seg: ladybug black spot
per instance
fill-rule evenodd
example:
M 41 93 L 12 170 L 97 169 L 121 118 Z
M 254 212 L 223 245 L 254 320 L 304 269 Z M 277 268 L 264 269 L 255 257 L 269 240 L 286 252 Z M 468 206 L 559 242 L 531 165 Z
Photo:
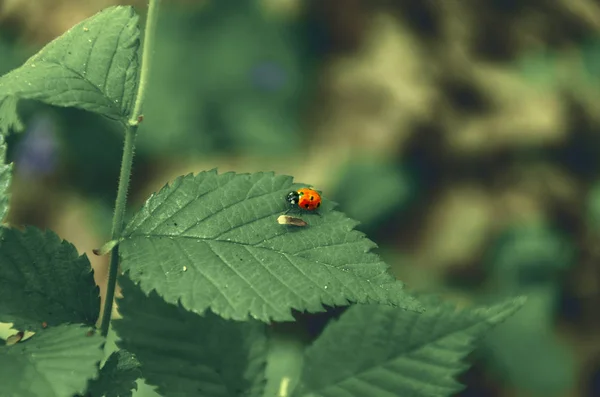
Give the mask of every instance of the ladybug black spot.
M 308 203 L 304 205 L 305 208 L 309 208 L 309 204 Z
M 314 200 L 314 196 L 310 196 L 310 201 L 313 201 Z
M 321 204 L 320 202 L 318 203 L 317 204 L 317 208 L 319 208 Z

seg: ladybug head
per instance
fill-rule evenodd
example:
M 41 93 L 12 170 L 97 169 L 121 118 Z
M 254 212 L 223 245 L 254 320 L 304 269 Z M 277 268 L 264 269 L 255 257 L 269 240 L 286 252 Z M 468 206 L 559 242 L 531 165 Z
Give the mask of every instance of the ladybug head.
M 287 194 L 286 199 L 287 202 L 292 205 L 296 205 L 298 203 L 299 199 L 299 193 L 296 191 L 292 191 Z

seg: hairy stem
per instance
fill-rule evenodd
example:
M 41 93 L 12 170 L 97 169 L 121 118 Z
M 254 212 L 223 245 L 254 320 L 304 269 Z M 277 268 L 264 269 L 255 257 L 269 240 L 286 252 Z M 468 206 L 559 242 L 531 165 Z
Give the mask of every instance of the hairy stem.
M 137 126 L 129 126 L 125 132 L 125 138 L 118 189 L 113 218 L 111 236 L 112 240 L 117 240 L 121 237 L 121 233 L 123 228 L 127 197 L 135 146 L 135 139 L 137 131 Z M 104 308 L 102 319 L 101 328 L 102 335 L 107 335 L 109 328 L 116 285 L 119 265 L 118 244 L 112 250 L 110 260 Z
M 125 129 L 125 138 L 115 207 L 112 224 L 111 239 L 117 241 L 121 238 L 121 234 L 124 226 L 124 220 L 127 203 L 127 198 L 135 148 L 135 142 L 138 126 L 141 121 L 141 113 L 150 67 L 150 60 L 158 11 L 159 0 L 150 0 L 142 50 L 141 71 L 133 111 Z M 110 260 L 105 301 L 101 325 L 101 332 L 105 337 L 109 330 L 119 265 L 118 244 L 112 250 Z

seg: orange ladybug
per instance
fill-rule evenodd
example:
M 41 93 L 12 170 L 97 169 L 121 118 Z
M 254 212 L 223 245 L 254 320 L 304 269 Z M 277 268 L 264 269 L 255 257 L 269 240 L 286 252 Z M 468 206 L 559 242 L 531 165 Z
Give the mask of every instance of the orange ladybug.
M 316 211 L 320 207 L 321 203 L 321 197 L 319 193 L 315 190 L 311 188 L 301 188 L 296 191 L 292 191 L 287 194 L 286 201 L 292 206 L 286 213 L 292 209 L 297 208 L 307 211 Z

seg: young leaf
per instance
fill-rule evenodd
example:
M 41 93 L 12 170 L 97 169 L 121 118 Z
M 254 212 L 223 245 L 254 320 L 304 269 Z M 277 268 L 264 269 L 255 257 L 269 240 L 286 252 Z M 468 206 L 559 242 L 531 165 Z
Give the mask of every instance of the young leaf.
M 6 143 L 3 136 L 0 135 L 0 223 L 4 220 L 8 212 L 9 208 L 9 189 L 12 177 L 12 164 L 6 164 Z
M 43 330 L 30 338 L 14 345 L 0 348 L 0 396 L 23 397 L 37 396 L 54 397 L 70 397 L 77 393 L 81 393 L 85 391 L 88 380 L 96 376 L 98 372 L 98 364 L 103 356 L 102 346 L 104 339 L 98 335 L 79 325 L 63 325 Z
M 100 376 L 89 383 L 86 396 L 93 397 L 131 397 L 133 393 L 132 391 L 137 389 L 137 380 L 142 377 L 140 369 L 140 365 L 136 358 L 130 353 L 124 350 L 119 350 L 112 353 L 100 371 Z
M 330 324 L 312 346 L 307 349 L 303 374 L 294 396 L 362 397 L 399 395 L 404 396 L 440 397 L 452 395 L 462 387 L 453 377 L 466 369 L 462 359 L 474 349 L 473 342 L 484 335 L 489 329 L 509 316 L 522 306 L 524 299 L 516 299 L 491 307 L 465 310 L 458 312 L 449 303 L 426 306 L 427 310 L 422 314 L 400 310 L 388 306 L 358 305 L 351 307 L 336 321 Z
M 321 215 L 305 214 L 308 226 L 300 228 L 278 224 L 277 217 L 289 207 L 284 199 L 287 192 L 300 186 L 292 185 L 292 177 L 267 173 L 243 174 L 228 173 L 220 174 L 213 170 L 179 178 L 151 197 L 126 227 L 120 247 L 123 271 L 128 271 L 132 280 L 139 282 L 144 293 L 156 290 L 168 303 L 180 303 L 190 311 L 201 313 L 208 308 L 225 318 L 243 320 L 250 316 L 263 321 L 278 321 L 293 320 L 291 309 L 313 312 L 323 311 L 323 304 L 342 307 L 352 301 L 362 303 L 372 302 L 393 304 L 404 308 L 418 310 L 421 306 L 403 290 L 403 285 L 387 272 L 388 267 L 376 254 L 369 252 L 376 245 L 353 227 L 357 223 L 339 212 L 330 210 L 333 204 L 325 199 L 319 211 Z
M 22 99 L 35 99 L 54 106 L 76 107 L 101 114 L 111 118 L 125 120 L 130 112 L 137 83 L 139 35 L 138 17 L 131 7 L 116 6 L 108 8 L 76 25 L 68 31 L 47 45 L 18 68 L 0 78 L 0 103 L 11 97 Z M 8 129 L 9 120 L 14 122 L 14 114 L 10 114 L 11 106 L 0 106 L 0 130 Z
M 43 322 L 50 326 L 66 323 L 81 323 L 94 326 L 98 318 L 100 306 L 99 290 L 95 283 L 90 263 L 85 255 L 79 256 L 74 246 L 62 240 L 51 231 L 42 231 L 33 227 L 29 227 L 22 231 L 6 228 L 0 228 L 0 322 L 13 322 L 16 329 L 27 330 L 40 330 Z
M 124 318 L 114 321 L 113 325 L 120 339 L 116 345 L 133 353 L 141 363 L 144 377 L 147 383 L 158 386 L 158 391 L 165 395 L 174 396 L 224 397 L 235 396 L 258 397 L 262 395 L 267 347 L 263 324 L 255 321 L 245 322 L 228 321 L 208 312 L 205 317 L 187 311 L 180 306 L 167 303 L 154 292 L 147 296 L 129 280 L 123 277 L 120 282 L 123 289 L 124 298 L 120 300 L 119 309 Z

